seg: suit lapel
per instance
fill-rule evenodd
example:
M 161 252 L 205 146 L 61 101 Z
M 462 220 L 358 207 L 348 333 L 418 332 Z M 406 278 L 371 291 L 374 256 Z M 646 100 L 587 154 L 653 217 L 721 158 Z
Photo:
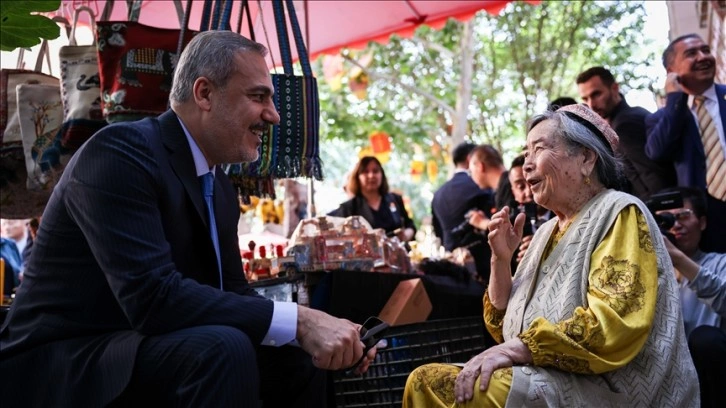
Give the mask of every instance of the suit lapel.
M 726 85 L 720 85 L 716 84 L 715 89 L 720 110 L 719 111 L 721 118 L 721 122 L 724 136 L 726 133 Z
M 203 222 L 207 226 L 206 210 L 201 191 L 201 185 L 195 171 L 194 162 L 191 151 L 182 128 L 176 115 L 173 111 L 170 110 L 159 117 L 161 136 L 163 143 L 169 152 L 169 160 L 170 164 L 183 186 Z M 215 176 L 215 191 L 216 193 L 218 183 Z

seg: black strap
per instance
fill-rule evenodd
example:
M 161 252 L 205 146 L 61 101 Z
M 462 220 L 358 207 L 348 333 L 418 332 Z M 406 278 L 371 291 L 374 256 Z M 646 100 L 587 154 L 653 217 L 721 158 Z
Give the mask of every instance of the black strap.
M 238 21 L 237 28 L 237 33 L 241 34 L 241 29 L 243 17 L 246 10 L 246 15 L 247 23 L 249 31 L 249 37 L 252 41 L 256 41 L 253 23 L 252 24 L 252 19 L 248 0 L 242 0 L 240 8 Z

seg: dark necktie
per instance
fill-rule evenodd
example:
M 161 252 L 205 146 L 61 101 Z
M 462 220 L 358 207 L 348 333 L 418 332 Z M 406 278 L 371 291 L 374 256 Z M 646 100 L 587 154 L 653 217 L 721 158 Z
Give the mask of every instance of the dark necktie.
M 214 174 L 211 172 L 202 175 L 202 188 L 208 215 L 209 229 L 210 234 L 215 250 L 220 283 L 220 289 L 223 289 L 221 263 L 219 244 L 216 222 L 214 212 L 213 196 L 214 186 Z

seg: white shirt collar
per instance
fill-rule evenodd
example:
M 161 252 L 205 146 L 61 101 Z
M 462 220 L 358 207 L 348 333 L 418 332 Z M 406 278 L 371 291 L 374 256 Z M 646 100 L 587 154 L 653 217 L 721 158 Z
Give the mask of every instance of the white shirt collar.
M 211 171 L 211 172 L 215 173 L 215 166 L 210 168 L 202 152 L 196 142 L 191 136 L 188 130 L 185 126 L 182 120 L 177 115 L 177 118 L 183 130 L 189 145 L 195 163 L 196 175 L 199 177 Z
M 714 83 L 701 94 L 707 100 L 703 102 L 705 103 L 711 101 L 718 103 L 718 101 Z M 689 95 L 688 100 L 688 106 L 692 109 L 694 108 L 693 103 L 695 96 L 696 95 Z

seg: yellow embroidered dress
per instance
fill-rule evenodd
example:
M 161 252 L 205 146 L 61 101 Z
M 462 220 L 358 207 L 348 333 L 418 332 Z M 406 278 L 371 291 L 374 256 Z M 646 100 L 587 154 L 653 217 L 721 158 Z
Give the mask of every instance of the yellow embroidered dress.
M 634 385 L 635 389 L 652 388 L 645 397 L 631 398 L 626 394 L 633 390 L 621 384 L 643 375 L 627 365 L 637 357 L 657 351 L 651 329 L 655 322 L 657 329 L 670 331 L 672 345 L 665 348 L 661 363 L 683 373 L 687 380 L 675 386 L 682 388 L 666 405 L 697 406 L 697 382 L 688 380 L 696 376 L 688 356 L 674 286 L 661 276 L 664 258 L 655 254 L 654 241 L 663 252 L 662 241 L 656 240 L 650 230 L 657 229 L 644 207 L 615 192 L 605 192 L 590 201 L 567 231 L 558 232 L 554 220 L 540 229 L 515 276 L 508 311 L 498 311 L 489 303 L 488 294 L 484 298 L 485 307 L 484 320 L 491 334 L 500 342 L 515 335 L 525 343 L 533 355 L 533 365 L 506 368 L 495 371 L 486 392 L 478 392 L 479 382 L 475 384 L 474 399 L 464 406 L 480 407 L 515 406 L 575 406 L 587 402 L 600 405 L 630 405 L 642 401 L 655 404 L 650 394 L 665 387 L 660 370 L 654 370 L 652 381 Z M 452 365 L 433 364 L 417 368 L 409 377 L 404 394 L 404 407 L 456 407 L 453 391 L 455 378 L 461 369 Z M 659 305 L 669 305 L 670 310 L 657 311 Z M 519 379 L 512 393 L 515 372 Z M 592 384 L 581 384 L 584 377 Z M 658 291 L 665 284 L 667 290 Z

